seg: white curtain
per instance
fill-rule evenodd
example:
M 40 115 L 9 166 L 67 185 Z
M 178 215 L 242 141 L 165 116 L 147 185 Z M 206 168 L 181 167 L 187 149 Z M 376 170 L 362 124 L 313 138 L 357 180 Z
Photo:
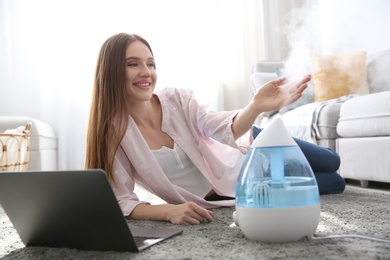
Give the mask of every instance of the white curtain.
M 258 60 L 284 60 L 287 56 L 289 49 L 287 38 L 290 33 L 289 28 L 289 22 L 293 19 L 294 10 L 300 8 L 304 0 L 245 0 L 243 1 L 221 1 L 219 10 L 220 14 L 219 25 L 220 41 L 219 45 L 222 64 L 222 71 L 220 79 L 220 109 L 234 109 L 244 107 L 252 96 L 253 93 L 250 87 L 250 79 L 251 67 L 254 62 Z
M 263 13 L 272 11 L 277 13 L 283 1 L 259 0 L 163 0 L 82 0 L 0 0 L 0 115 L 13 115 L 34 117 L 53 126 L 58 136 L 58 151 L 59 169 L 80 169 L 84 168 L 85 152 L 85 138 L 96 60 L 101 45 L 110 36 L 119 32 L 137 33 L 145 37 L 151 43 L 157 62 L 158 88 L 174 86 L 195 89 L 199 97 L 219 110 L 241 108 L 248 102 L 251 96 L 250 77 L 251 65 L 254 61 L 269 58 L 265 55 L 267 38 L 265 33 L 276 26 L 266 21 Z M 285 45 L 276 47 L 285 50 Z M 285 1 L 290 6 L 293 1 Z

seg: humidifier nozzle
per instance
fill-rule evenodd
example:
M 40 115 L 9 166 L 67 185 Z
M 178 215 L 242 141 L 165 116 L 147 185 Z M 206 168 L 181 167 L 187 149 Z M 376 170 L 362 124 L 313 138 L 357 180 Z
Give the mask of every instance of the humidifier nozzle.
M 296 142 L 295 142 L 286 128 L 283 122 L 280 118 L 275 118 L 266 128 L 261 131 L 252 144 L 251 148 L 260 147 L 264 147 L 285 146 L 297 146 Z

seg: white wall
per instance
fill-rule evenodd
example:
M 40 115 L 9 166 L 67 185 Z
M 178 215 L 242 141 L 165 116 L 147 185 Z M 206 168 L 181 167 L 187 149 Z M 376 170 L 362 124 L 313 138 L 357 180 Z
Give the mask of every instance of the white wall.
M 347 53 L 357 51 L 366 51 L 368 55 L 374 53 L 390 48 L 390 1 L 386 0 L 319 0 L 320 9 L 321 31 L 321 39 L 323 53 Z
M 366 51 L 368 55 L 376 53 L 390 48 L 390 1 L 386 0 L 306 0 L 301 8 L 291 10 L 288 29 L 286 36 L 289 44 L 289 53 L 286 59 L 286 70 L 289 75 L 296 76 L 311 72 L 310 61 L 310 53 L 313 52 L 321 54 L 347 54 L 359 51 Z

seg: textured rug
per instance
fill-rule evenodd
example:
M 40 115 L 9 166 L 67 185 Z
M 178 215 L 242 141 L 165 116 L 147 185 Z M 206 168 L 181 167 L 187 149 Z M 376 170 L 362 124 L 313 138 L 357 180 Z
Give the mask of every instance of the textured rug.
M 184 226 L 184 231 L 182 235 L 164 241 L 140 253 L 127 253 L 88 251 L 82 251 L 64 248 L 25 247 L 1 207 L 0 210 L 0 259 L 390 259 L 390 243 L 367 239 L 366 236 L 384 240 L 390 240 L 390 191 L 365 189 L 359 187 L 348 185 L 344 194 L 321 196 L 321 214 L 320 223 L 315 234 L 315 240 L 282 243 L 263 243 L 246 239 L 240 229 L 232 224 L 232 215 L 234 208 L 223 208 L 214 210 L 214 221 L 195 226 Z M 129 221 L 129 225 L 137 227 L 145 226 L 152 227 L 174 227 L 174 225 L 166 222 L 138 221 Z M 363 237 L 351 237 L 323 238 L 328 236 L 357 234 Z

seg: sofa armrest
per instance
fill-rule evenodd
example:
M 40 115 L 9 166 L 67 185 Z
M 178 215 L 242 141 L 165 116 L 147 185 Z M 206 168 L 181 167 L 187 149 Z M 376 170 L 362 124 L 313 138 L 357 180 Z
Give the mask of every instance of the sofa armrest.
M 341 108 L 339 122 L 337 126 L 337 133 L 342 137 L 362 137 L 385 136 L 390 135 L 390 91 L 383 91 L 385 92 L 380 92 L 356 97 L 345 102 Z
M 0 116 L 0 132 L 3 132 L 9 129 L 14 129 L 20 126 L 24 126 L 28 123 L 32 123 L 30 131 L 30 155 L 29 162 L 27 170 L 57 170 L 57 136 L 55 131 L 53 127 L 46 123 L 31 117 L 7 116 Z

